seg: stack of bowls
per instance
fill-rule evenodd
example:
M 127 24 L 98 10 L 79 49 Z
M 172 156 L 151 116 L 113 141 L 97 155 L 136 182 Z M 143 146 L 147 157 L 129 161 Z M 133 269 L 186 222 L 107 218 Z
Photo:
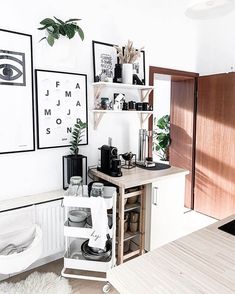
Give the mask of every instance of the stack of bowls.
M 89 247 L 88 244 L 89 240 L 87 240 L 82 244 L 81 249 L 82 253 L 85 259 L 99 261 L 105 261 L 111 256 L 112 248 L 112 244 L 110 240 L 107 241 L 104 249 L 101 249 L 93 247 Z
M 87 213 L 85 211 L 77 210 L 70 210 L 68 214 L 68 224 L 69 226 L 78 227 L 84 227 L 86 223 L 87 217 Z

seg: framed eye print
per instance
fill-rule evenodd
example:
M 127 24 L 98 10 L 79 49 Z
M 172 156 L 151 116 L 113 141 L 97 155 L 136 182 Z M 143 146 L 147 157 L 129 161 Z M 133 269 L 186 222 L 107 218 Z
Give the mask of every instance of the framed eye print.
M 83 74 L 62 72 L 36 69 L 35 71 L 36 81 L 36 93 L 37 127 L 37 143 L 38 149 L 53 148 L 70 146 L 70 144 L 73 128 L 78 119 L 80 119 L 84 122 L 88 123 L 87 106 L 87 75 Z M 80 145 L 88 145 L 88 126 L 85 134 Z
M 104 81 L 103 80 L 102 75 L 104 75 L 106 79 L 106 81 L 113 82 L 115 64 L 119 63 L 118 62 L 117 51 L 113 46 L 115 45 L 96 41 L 92 41 L 93 57 L 94 82 Z
M 33 151 L 35 150 L 34 119 L 33 84 L 33 69 L 32 46 L 32 36 L 22 33 L 0 29 L 0 113 L 0 154 L 20 152 Z

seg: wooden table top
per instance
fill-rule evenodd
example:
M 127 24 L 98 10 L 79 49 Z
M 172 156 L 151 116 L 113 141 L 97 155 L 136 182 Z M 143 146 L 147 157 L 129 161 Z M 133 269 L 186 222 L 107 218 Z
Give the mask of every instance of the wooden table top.
M 235 237 L 218 229 L 221 225 L 235 219 L 235 214 L 227 218 L 213 224 L 205 228 L 165 245 L 153 251 L 132 260 L 114 268 L 108 272 L 108 279 L 118 292 L 125 294 L 131 293 L 140 294 L 146 293 L 150 294 L 154 293 L 165 294 L 191 294 L 195 293 L 214 294 L 235 294 Z
M 188 171 L 184 169 L 172 166 L 168 169 L 162 170 L 148 170 L 136 167 L 128 170 L 126 169 L 122 169 L 123 175 L 124 176 L 118 177 L 112 177 L 94 169 L 90 169 L 90 173 L 117 186 L 124 188 L 124 189 L 137 186 L 149 184 L 164 178 L 171 177 L 175 175 L 187 175 Z

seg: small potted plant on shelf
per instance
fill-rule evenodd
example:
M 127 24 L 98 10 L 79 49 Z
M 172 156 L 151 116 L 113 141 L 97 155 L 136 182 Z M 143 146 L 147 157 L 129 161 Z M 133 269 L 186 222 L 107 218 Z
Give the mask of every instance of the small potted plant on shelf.
M 87 127 L 87 124 L 80 119 L 78 119 L 76 124 L 75 124 L 72 132 L 71 145 L 70 149 L 71 153 L 70 155 L 63 156 L 63 187 L 65 190 L 68 186 L 71 177 L 74 176 L 83 176 L 84 172 L 84 170 L 87 170 L 87 157 L 83 155 L 79 154 L 79 146 L 82 141 L 83 136 L 85 131 Z M 86 179 L 83 179 L 83 180 L 86 185 Z
M 171 141 L 170 136 L 170 117 L 169 115 L 165 115 L 158 120 L 154 119 L 154 124 L 156 128 L 153 133 L 153 150 L 156 151 L 161 161 L 169 161 L 169 149 Z
M 114 45 L 117 51 L 119 59 L 119 61 L 122 65 L 122 83 L 128 84 L 132 84 L 133 82 L 133 64 L 140 56 L 140 54 L 143 49 L 144 48 L 139 49 L 135 49 L 133 46 L 133 42 L 129 40 L 126 46 L 124 47 L 125 48 Z M 142 83 L 140 80 L 139 82 L 142 84 Z
M 62 21 L 61 19 L 54 17 L 54 19 L 50 18 L 45 18 L 39 23 L 43 26 L 37 29 L 40 30 L 45 30 L 47 36 L 43 38 L 39 41 L 46 40 L 48 44 L 52 47 L 54 44 L 55 40 L 57 40 L 62 36 L 72 39 L 75 35 L 77 32 L 83 42 L 84 38 L 84 33 L 80 26 L 78 26 L 77 21 L 79 21 L 82 19 L 73 18 L 66 21 Z

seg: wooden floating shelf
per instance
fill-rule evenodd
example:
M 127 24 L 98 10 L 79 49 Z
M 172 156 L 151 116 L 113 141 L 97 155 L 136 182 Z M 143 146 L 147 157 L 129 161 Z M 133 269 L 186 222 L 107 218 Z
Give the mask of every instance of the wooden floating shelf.
M 153 111 L 135 111 L 137 110 L 130 111 L 126 110 L 128 111 L 118 110 L 120 111 L 114 110 L 90 110 L 93 112 L 94 116 L 94 129 L 98 129 L 97 128 L 104 115 L 108 113 L 110 114 L 114 114 L 118 113 L 127 114 L 134 113 L 139 115 L 140 122 L 141 126 L 142 129 L 143 127 L 143 125 L 146 120 L 152 115 L 153 115 Z
M 154 89 L 154 86 L 142 85 L 138 85 L 128 84 L 120 83 L 104 82 L 96 82 L 91 84 L 94 86 L 103 87 L 124 88 L 129 89 L 146 90 Z
M 92 110 L 92 112 L 97 113 L 126 113 L 124 114 L 129 113 L 136 113 L 149 114 L 153 114 L 153 111 L 145 111 L 129 110 Z

